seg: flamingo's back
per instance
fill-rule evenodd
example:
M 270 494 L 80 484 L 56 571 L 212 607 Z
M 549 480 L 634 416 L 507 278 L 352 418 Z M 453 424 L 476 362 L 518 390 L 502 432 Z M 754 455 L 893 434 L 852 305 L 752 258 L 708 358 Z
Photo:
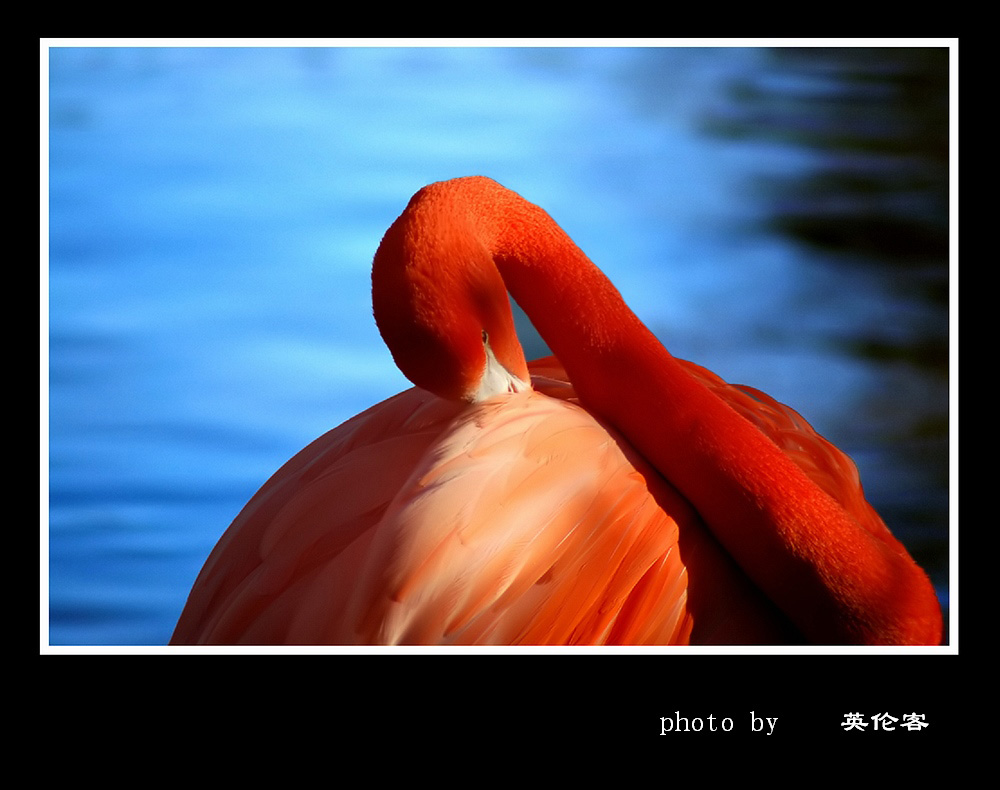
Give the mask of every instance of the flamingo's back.
M 214 549 L 196 582 L 173 637 L 172 644 L 706 644 L 785 643 L 799 639 L 781 613 L 751 584 L 707 531 L 694 510 L 618 434 L 579 406 L 559 362 L 551 357 L 531 364 L 535 391 L 473 405 L 448 402 L 415 388 L 377 405 L 316 440 L 288 462 L 252 498 Z M 814 432 L 796 412 L 753 390 L 731 386 L 689 362 L 690 371 L 773 437 L 826 489 L 857 500 L 858 519 L 889 534 L 863 497 L 850 460 Z

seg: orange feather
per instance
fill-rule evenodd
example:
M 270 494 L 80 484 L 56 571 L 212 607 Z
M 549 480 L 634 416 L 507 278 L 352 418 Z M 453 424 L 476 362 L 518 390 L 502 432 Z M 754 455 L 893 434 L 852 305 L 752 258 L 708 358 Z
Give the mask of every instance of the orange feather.
M 252 498 L 218 544 L 198 578 L 173 637 L 172 644 L 498 644 L 507 645 L 686 644 L 693 639 L 702 644 L 771 643 L 795 638 L 789 625 L 721 550 L 689 505 L 612 430 L 583 409 L 557 361 L 552 357 L 531 363 L 536 390 L 468 406 L 446 401 L 414 388 L 377 405 L 316 440 L 294 457 Z M 710 587 L 688 581 L 692 573 L 714 579 Z

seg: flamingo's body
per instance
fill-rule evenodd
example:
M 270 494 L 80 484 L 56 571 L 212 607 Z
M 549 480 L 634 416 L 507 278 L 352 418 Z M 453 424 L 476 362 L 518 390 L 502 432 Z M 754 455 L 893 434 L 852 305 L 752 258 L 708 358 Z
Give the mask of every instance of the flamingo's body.
M 373 275 L 376 319 L 402 370 L 423 389 L 412 389 L 373 407 L 312 443 L 280 469 L 250 501 L 213 551 L 192 591 L 171 642 L 175 644 L 769 644 L 799 641 L 938 644 L 941 613 L 928 581 L 865 500 L 853 464 L 794 412 L 755 390 L 729 386 L 707 371 L 671 357 L 622 303 L 616 291 L 542 211 L 485 178 L 435 184 L 419 192 L 380 246 Z M 506 283 L 559 356 L 532 363 L 533 390 L 506 303 Z

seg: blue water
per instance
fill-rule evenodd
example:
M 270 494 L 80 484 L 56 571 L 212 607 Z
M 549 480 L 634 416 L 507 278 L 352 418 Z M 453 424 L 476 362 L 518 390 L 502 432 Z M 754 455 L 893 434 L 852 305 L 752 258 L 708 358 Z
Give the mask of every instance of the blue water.
M 54 645 L 161 645 L 166 643 L 200 565 L 241 506 L 279 465 L 317 435 L 409 384 L 395 369 L 371 319 L 369 266 L 382 234 L 420 185 L 470 173 L 489 175 L 546 208 L 618 286 L 628 302 L 676 355 L 696 360 L 731 380 L 756 385 L 795 407 L 857 460 L 871 500 L 931 572 L 944 602 L 948 592 L 947 372 L 932 351 L 947 343 L 947 310 L 937 293 L 947 286 L 947 255 L 886 262 L 883 256 L 817 244 L 773 221 L 791 201 L 774 183 L 804 183 L 832 162 L 855 166 L 859 155 L 762 128 L 760 103 L 747 105 L 745 88 L 802 108 L 810 129 L 842 120 L 813 114 L 850 74 L 787 63 L 759 49 L 479 48 L 67 48 L 50 49 L 49 116 L 48 601 L 42 641 Z M 923 227 L 946 223 L 934 191 L 902 187 L 889 196 Z M 907 140 L 910 131 L 891 129 L 882 135 Z

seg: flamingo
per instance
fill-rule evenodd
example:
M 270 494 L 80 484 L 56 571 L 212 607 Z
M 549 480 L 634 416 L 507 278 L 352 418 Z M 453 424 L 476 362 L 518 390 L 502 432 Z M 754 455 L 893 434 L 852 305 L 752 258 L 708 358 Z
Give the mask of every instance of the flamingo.
M 865 499 L 855 466 L 846 455 L 817 434 L 798 413 L 755 389 L 730 385 L 702 367 L 673 357 L 627 306 L 618 291 L 545 211 L 490 179 L 478 176 L 434 183 L 419 190 L 386 233 L 373 260 L 372 281 L 375 321 L 398 367 L 415 386 L 333 428 L 293 457 L 250 500 L 217 544 L 197 579 L 170 642 L 174 644 L 590 645 L 793 644 L 937 645 L 942 637 L 941 609 L 927 577 Z M 514 328 L 508 291 L 527 313 L 555 355 L 527 364 Z

